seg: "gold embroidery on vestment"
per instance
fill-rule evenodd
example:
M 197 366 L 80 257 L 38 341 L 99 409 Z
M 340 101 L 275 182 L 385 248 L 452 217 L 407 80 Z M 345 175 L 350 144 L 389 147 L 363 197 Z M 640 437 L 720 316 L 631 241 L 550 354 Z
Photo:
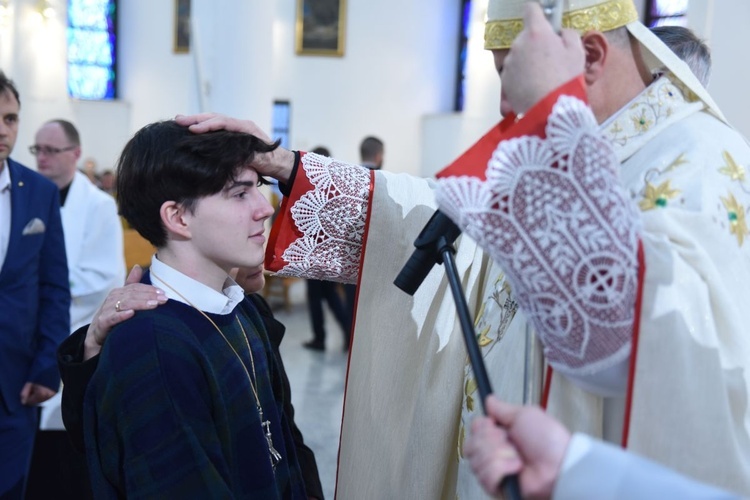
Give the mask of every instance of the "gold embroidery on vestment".
M 465 382 L 464 392 L 466 400 L 466 404 L 467 408 L 470 412 L 473 412 L 475 408 L 473 394 L 478 390 L 478 384 L 475 377 L 471 377 Z
M 480 347 L 484 347 L 492 343 L 492 339 L 486 335 L 490 332 L 490 325 L 487 325 L 478 333 L 477 338 L 478 343 Z
M 636 130 L 640 132 L 647 132 L 650 128 L 653 125 L 654 121 L 648 118 L 647 114 L 645 109 L 641 109 L 639 114 L 635 114 L 630 117 Z
M 728 176 L 731 180 L 735 181 L 744 182 L 745 178 L 745 168 L 741 165 L 737 163 L 729 152 L 723 151 L 722 155 L 726 164 L 718 171 L 721 173 Z
M 682 153 L 663 171 L 666 172 L 670 172 L 674 170 L 678 167 L 680 166 L 688 163 L 685 157 L 684 153 Z
M 736 236 L 740 247 L 743 245 L 745 236 L 750 235 L 747 225 L 744 208 L 735 198 L 731 191 L 728 198 L 721 197 L 721 200 L 726 210 L 730 225 L 730 233 Z
M 680 192 L 680 190 L 670 188 L 670 181 L 668 180 L 657 186 L 647 182 L 644 197 L 639 204 L 640 210 L 647 211 L 658 207 L 663 208 L 667 206 L 669 200 L 674 199 Z
M 463 458 L 463 447 L 465 439 L 465 428 L 462 422 L 459 427 L 459 433 L 457 447 L 457 461 Z
M 630 142 L 648 133 L 674 115 L 676 109 L 685 104 L 685 99 L 678 87 L 673 84 L 668 75 L 664 75 L 655 82 L 621 113 L 616 118 L 607 128 L 606 133 L 617 146 L 625 147 Z

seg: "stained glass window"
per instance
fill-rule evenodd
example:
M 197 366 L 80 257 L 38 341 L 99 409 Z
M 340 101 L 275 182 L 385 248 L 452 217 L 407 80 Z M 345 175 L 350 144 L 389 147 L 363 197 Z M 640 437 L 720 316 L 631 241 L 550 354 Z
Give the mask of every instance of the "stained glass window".
M 89 100 L 108 100 L 116 98 L 116 0 L 69 0 L 67 36 L 68 48 L 68 93 L 70 97 Z
M 454 111 L 462 111 L 464 106 L 466 81 L 466 68 L 469 32 L 469 28 L 471 8 L 471 0 L 461 0 L 462 4 L 458 59 L 457 66 L 456 89 L 454 103 Z
M 648 0 L 647 4 L 646 19 L 646 26 L 651 27 L 670 25 L 687 26 L 687 22 L 688 0 Z

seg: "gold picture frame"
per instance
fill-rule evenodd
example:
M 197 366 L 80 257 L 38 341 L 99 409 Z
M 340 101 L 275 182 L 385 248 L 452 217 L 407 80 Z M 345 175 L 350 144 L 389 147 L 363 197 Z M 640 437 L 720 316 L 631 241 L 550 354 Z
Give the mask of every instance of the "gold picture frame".
M 297 0 L 297 7 L 295 37 L 296 54 L 301 55 L 315 55 L 340 57 L 344 55 L 345 30 L 346 26 L 346 0 Z
M 174 0 L 175 4 L 174 19 L 174 32 L 173 53 L 190 53 L 190 43 L 191 39 L 190 32 L 190 26 L 191 0 Z

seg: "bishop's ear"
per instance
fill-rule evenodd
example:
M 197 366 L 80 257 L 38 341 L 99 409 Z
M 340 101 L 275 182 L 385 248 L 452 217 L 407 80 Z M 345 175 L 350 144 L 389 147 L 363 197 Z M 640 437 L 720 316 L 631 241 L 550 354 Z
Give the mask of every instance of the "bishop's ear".
M 596 31 L 591 31 L 582 36 L 582 41 L 586 57 L 585 64 L 584 75 L 587 85 L 592 85 L 602 77 L 609 53 L 610 47 L 609 41 L 603 33 Z

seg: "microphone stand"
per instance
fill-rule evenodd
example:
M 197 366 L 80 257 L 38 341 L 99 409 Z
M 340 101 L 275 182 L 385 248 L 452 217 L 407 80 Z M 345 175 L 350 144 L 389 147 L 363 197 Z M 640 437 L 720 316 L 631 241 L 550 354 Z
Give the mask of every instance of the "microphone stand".
M 454 258 L 455 249 L 452 243 L 457 236 L 442 234 L 436 235 L 434 231 L 431 238 L 422 233 L 415 243 L 419 251 L 432 253 L 438 263 L 443 263 L 446 269 L 446 273 L 455 303 L 463 335 L 473 372 L 476 378 L 483 410 L 485 415 L 487 414 L 486 399 L 492 392 L 491 386 L 476 338 L 473 322 L 460 281 L 459 275 Z M 521 496 L 517 473 L 505 477 L 500 484 L 504 497 L 509 500 L 520 500 Z M 399 281 L 404 281 L 401 274 L 396 280 L 396 285 L 403 289 Z

